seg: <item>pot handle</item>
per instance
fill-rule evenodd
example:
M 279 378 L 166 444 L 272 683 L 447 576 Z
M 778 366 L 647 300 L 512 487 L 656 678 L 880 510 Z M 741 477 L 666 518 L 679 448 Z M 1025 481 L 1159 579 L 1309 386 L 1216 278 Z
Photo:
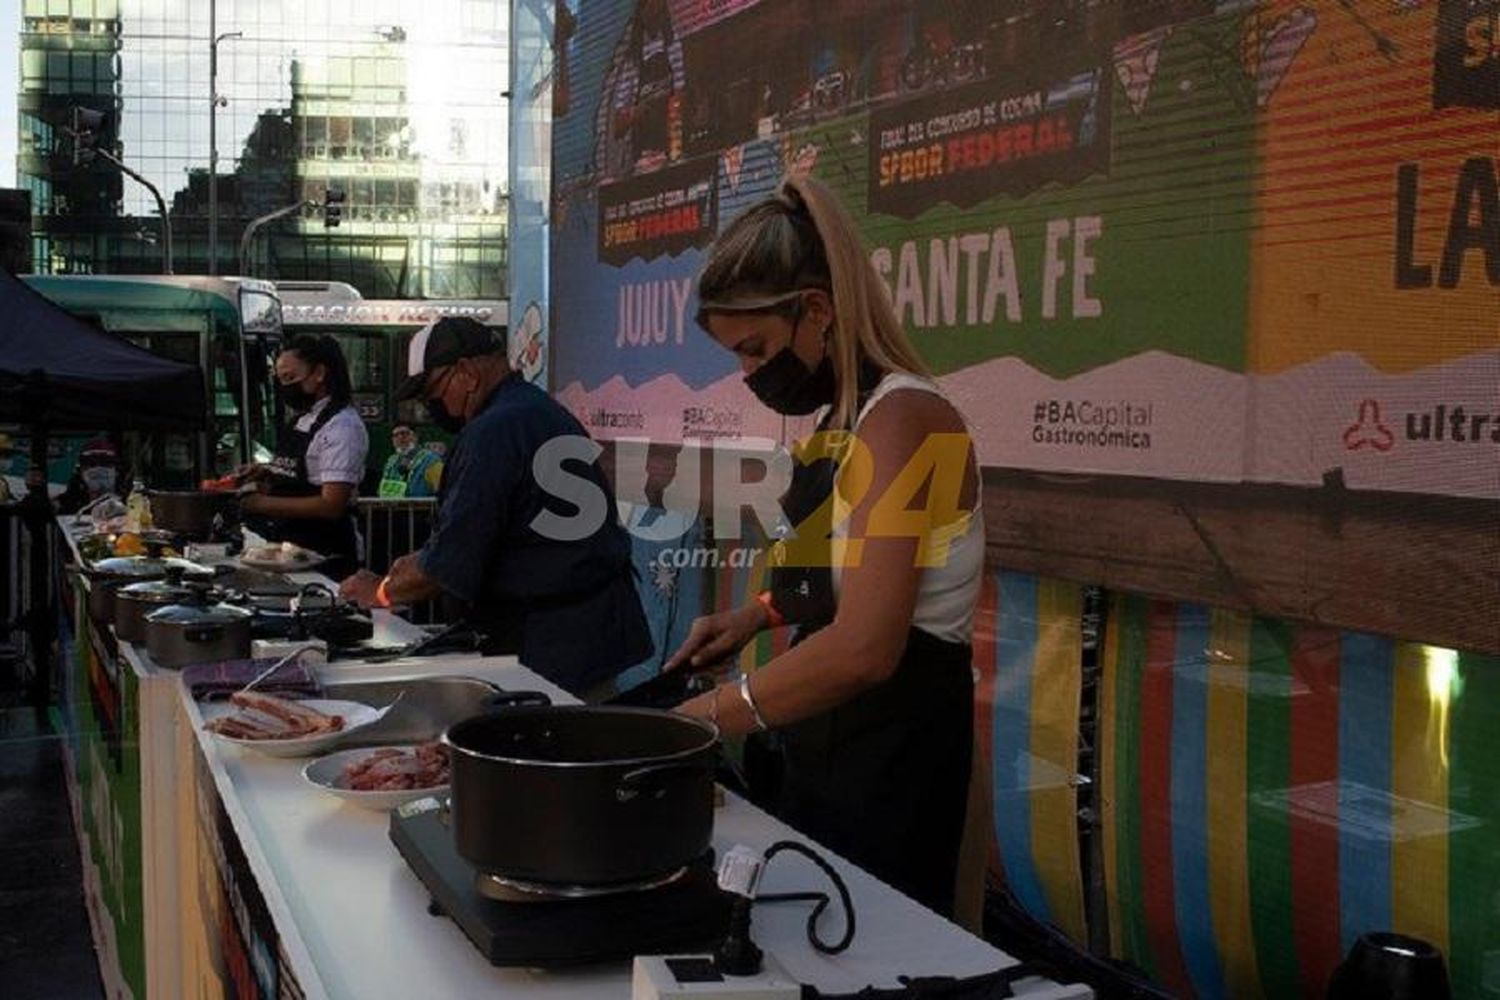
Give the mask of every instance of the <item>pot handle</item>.
M 185 640 L 192 643 L 207 642 L 215 641 L 224 634 L 224 626 L 214 625 L 187 627 L 183 630 Z
M 676 763 L 645 766 L 623 774 L 614 788 L 617 802 L 625 803 L 644 795 L 654 799 L 662 798 L 672 783 L 700 777 L 705 772 L 712 773 L 712 768 L 703 762 L 693 763 Z
M 492 712 L 499 711 L 509 708 L 529 705 L 548 706 L 552 704 L 550 697 L 542 691 L 499 691 L 487 697 L 484 703 L 486 710 Z

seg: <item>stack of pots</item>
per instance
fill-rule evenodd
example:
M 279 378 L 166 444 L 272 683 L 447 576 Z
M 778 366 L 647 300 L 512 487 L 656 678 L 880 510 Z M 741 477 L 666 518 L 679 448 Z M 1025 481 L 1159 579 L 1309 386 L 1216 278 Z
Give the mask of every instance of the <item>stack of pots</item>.
M 114 590 L 114 623 L 117 640 L 139 643 L 146 641 L 146 616 L 154 610 L 188 600 L 194 593 L 184 582 L 184 567 L 172 565 L 166 568 L 165 577 L 120 585 Z
M 177 568 L 185 575 L 209 578 L 213 577 L 213 570 L 185 560 L 176 558 L 165 558 L 160 554 L 162 546 L 158 543 L 148 543 L 148 556 L 119 556 L 100 560 L 84 571 L 89 581 L 88 609 L 91 618 L 100 625 L 108 625 L 114 621 L 116 612 L 115 590 L 124 585 L 166 578 L 168 568 Z

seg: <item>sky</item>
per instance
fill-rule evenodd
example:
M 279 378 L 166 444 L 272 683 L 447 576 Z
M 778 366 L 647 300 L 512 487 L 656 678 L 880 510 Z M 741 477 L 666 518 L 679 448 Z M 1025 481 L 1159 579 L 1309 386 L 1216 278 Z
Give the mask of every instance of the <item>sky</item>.
M 19 83 L 18 48 L 21 21 L 20 14 L 21 0 L 0 0 L 0 187 L 14 187 L 16 176 L 16 149 L 18 120 L 16 100 Z

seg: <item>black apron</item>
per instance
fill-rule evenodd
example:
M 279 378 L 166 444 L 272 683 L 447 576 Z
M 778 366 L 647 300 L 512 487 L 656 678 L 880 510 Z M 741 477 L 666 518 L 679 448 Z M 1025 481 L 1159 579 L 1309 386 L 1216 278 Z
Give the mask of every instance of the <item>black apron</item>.
M 354 515 L 351 510 L 337 519 L 249 516 L 244 519 L 251 528 L 271 541 L 286 541 L 328 557 L 328 561 L 316 568 L 332 580 L 341 580 L 355 571 L 360 563 Z M 321 487 L 310 483 L 307 462 L 307 452 L 313 438 L 340 410 L 328 404 L 305 432 L 296 429 L 296 420 L 280 427 L 276 454 L 269 466 L 272 477 L 266 492 L 275 497 L 305 497 L 319 495 Z
M 959 848 L 963 833 L 972 758 L 974 698 L 971 645 L 945 641 L 913 626 L 895 672 L 887 681 L 820 715 L 776 730 L 782 762 L 773 799 L 780 818 L 919 902 L 944 915 L 952 914 Z M 812 568 L 773 566 L 769 582 L 774 606 L 796 628 L 794 646 L 831 622 L 837 608 L 829 560 L 823 560 Z M 796 466 L 783 508 L 794 525 L 831 495 L 838 466 L 832 459 Z

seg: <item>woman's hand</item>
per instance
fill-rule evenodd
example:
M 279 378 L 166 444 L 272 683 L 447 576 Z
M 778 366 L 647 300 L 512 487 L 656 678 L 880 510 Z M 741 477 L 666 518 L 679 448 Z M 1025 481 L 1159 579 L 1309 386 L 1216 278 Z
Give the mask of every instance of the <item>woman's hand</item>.
M 694 621 L 687 637 L 681 646 L 664 665 L 663 672 L 671 671 L 684 666 L 693 671 L 711 668 L 737 653 L 760 631 L 769 625 L 769 617 L 765 607 L 758 602 L 753 602 L 740 608 L 700 617 Z
M 242 485 L 249 483 L 259 483 L 267 481 L 272 478 L 273 474 L 269 466 L 261 463 L 250 463 L 239 466 L 231 475 Z
M 704 720 L 717 722 L 716 711 L 718 696 L 715 688 L 680 704 L 674 710 L 675 712 Z

